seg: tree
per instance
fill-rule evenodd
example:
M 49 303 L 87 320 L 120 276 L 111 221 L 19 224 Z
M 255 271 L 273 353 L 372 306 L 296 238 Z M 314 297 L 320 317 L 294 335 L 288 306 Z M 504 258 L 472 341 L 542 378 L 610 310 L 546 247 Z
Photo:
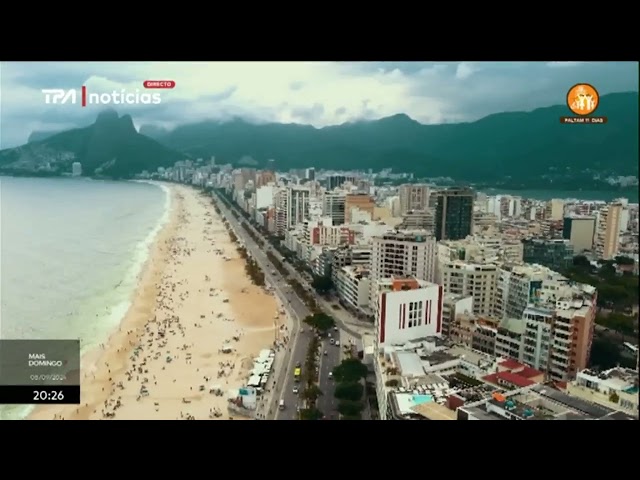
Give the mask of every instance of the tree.
M 616 256 L 615 259 L 615 263 L 618 265 L 634 265 L 636 261 L 632 258 L 625 256 Z
M 323 415 L 321 411 L 314 407 L 311 408 L 300 410 L 300 419 L 303 420 L 319 420 L 323 418 Z
M 338 383 L 335 389 L 334 396 L 341 400 L 358 401 L 362 399 L 364 388 L 360 383 L 354 382 L 346 382 L 342 383 Z
M 592 267 L 590 262 L 586 256 L 582 255 L 578 255 L 573 258 L 573 266 L 577 267 L 581 267 L 589 271 Z
M 311 285 L 316 291 L 317 293 L 321 294 L 325 294 L 332 290 L 334 285 L 330 277 L 326 276 L 314 276 Z
M 319 397 L 323 395 L 323 393 L 317 385 L 314 383 L 307 386 L 301 393 L 301 398 L 313 406 Z
M 339 402 L 337 410 L 341 415 L 349 417 L 357 415 L 360 415 L 364 407 L 363 402 L 356 402 L 347 400 L 343 400 Z
M 626 368 L 635 368 L 636 362 L 635 358 L 630 358 L 622 354 L 621 342 L 613 341 L 603 336 L 595 336 L 593 341 L 589 363 L 589 367 L 598 367 L 603 370 L 613 368 L 619 365 Z
M 631 315 L 629 316 L 614 312 L 612 312 L 607 315 L 598 315 L 596 318 L 596 323 L 610 329 L 621 333 L 625 335 L 633 335 L 635 332 L 635 317 Z
M 333 370 L 334 379 L 338 382 L 342 383 L 357 382 L 361 379 L 366 377 L 368 373 L 367 367 L 357 358 L 349 358 L 344 360 L 337 366 Z
M 304 321 L 306 323 L 320 332 L 324 333 L 326 332 L 335 326 L 335 320 L 330 316 L 323 313 L 316 313 L 312 315 L 305 318 Z

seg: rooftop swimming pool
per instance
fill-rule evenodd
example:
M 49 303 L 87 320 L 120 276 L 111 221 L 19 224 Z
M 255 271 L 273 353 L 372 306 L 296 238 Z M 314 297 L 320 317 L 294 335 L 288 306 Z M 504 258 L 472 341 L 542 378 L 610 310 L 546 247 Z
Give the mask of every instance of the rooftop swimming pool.
M 430 395 L 413 395 L 411 399 L 414 404 L 417 405 L 425 403 L 433 402 L 434 401 L 434 397 Z

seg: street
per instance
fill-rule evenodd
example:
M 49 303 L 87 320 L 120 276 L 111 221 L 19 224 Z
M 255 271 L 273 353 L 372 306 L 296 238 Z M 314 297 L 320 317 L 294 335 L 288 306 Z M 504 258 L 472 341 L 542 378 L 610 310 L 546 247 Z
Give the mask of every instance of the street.
M 299 322 L 311 313 L 306 306 L 271 263 L 266 254 L 269 250 L 279 260 L 293 278 L 306 288 L 311 290 L 309 280 L 299 273 L 275 248 L 271 248 L 264 235 L 246 220 L 241 220 L 256 236 L 264 241 L 265 248 L 261 249 L 249 235 L 245 229 L 230 211 L 226 203 L 218 200 L 217 204 L 236 233 L 263 270 L 267 281 L 275 290 L 294 320 L 294 330 L 291 335 L 289 347 L 292 351 L 285 360 L 282 372 L 276 373 L 278 379 L 269 410 L 274 411 L 276 420 L 290 420 L 298 418 L 299 397 L 294 391 L 294 371 L 298 363 L 303 367 L 313 333 L 311 328 Z M 325 415 L 325 419 L 338 419 L 337 402 L 334 397 L 335 385 L 329 374 L 340 362 L 342 346 L 331 345 L 330 338 L 324 338 L 322 344 L 318 381 L 319 387 L 323 394 L 317 401 L 317 407 Z M 316 296 L 316 300 L 321 308 L 335 319 L 337 330 L 332 330 L 330 334 L 334 341 L 340 339 L 341 330 L 355 338 L 360 338 L 363 331 L 369 331 L 373 328 L 370 323 L 354 320 L 347 322 L 342 318 L 344 314 L 337 315 L 331 304 L 325 300 Z M 284 400 L 285 410 L 276 409 L 280 399 Z M 234 210 L 240 215 L 243 214 L 234 206 Z
M 340 354 L 342 347 L 342 341 L 339 346 L 331 344 L 331 339 L 336 340 L 340 340 L 340 331 L 331 331 L 331 338 L 324 338 L 322 341 L 322 352 L 319 376 L 319 387 L 323 394 L 319 398 L 317 402 L 317 407 L 324 415 L 326 420 L 333 419 L 338 419 L 337 409 L 337 402 L 334 396 L 335 388 L 335 383 L 333 379 L 329 377 L 329 373 L 340 363 Z M 326 357 L 324 354 L 325 350 L 327 353 Z

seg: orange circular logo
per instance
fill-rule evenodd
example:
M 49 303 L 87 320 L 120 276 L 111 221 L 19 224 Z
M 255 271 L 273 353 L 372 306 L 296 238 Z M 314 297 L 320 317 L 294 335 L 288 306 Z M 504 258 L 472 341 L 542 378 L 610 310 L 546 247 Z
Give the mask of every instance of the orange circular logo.
M 582 116 L 589 115 L 595 112 L 599 104 L 599 93 L 592 85 L 583 83 L 574 85 L 568 92 L 566 98 L 567 106 L 574 114 Z

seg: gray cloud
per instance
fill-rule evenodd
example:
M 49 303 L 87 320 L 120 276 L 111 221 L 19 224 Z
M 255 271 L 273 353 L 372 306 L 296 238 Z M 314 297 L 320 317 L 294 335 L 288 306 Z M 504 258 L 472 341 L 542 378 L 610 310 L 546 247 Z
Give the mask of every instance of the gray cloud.
M 620 91 L 638 91 L 638 65 L 634 62 L 422 62 L 260 63 L 241 62 L 219 63 L 173 63 L 31 62 L 13 63 L 1 63 L 0 92 L 2 96 L 0 149 L 24 143 L 33 130 L 53 130 L 91 124 L 103 106 L 45 105 L 40 90 L 44 88 L 77 88 L 89 81 L 91 90 L 142 89 L 142 80 L 176 80 L 176 89 L 159 92 L 163 95 L 162 104 L 115 106 L 120 114 L 131 114 L 137 126 L 150 123 L 170 129 L 179 124 L 210 119 L 223 121 L 238 117 L 257 122 L 297 122 L 321 126 L 362 119 L 373 119 L 404 112 L 422 123 L 445 123 L 475 120 L 495 112 L 528 110 L 564 102 L 564 96 L 571 85 L 582 82 L 592 83 L 603 94 Z
M 310 123 L 316 118 L 320 117 L 324 112 L 324 105 L 317 103 L 309 107 L 299 107 L 291 109 L 291 115 L 301 123 Z

